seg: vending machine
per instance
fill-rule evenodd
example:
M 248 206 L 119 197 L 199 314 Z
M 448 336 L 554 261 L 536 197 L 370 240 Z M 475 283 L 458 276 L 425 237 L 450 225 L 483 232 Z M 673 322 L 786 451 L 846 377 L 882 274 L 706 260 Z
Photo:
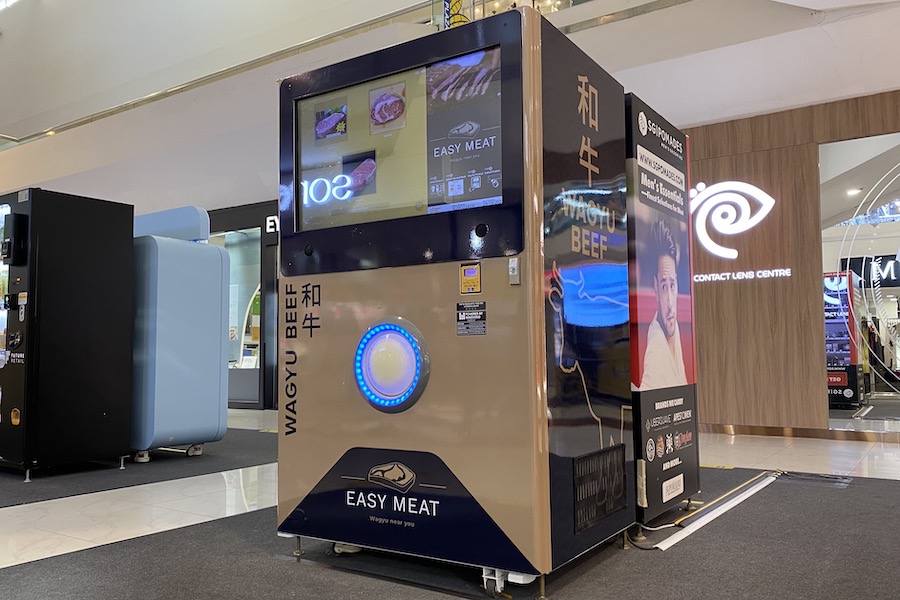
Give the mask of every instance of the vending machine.
M 2 293 L 0 348 L 0 466 L 25 470 L 27 480 L 31 469 L 98 459 L 124 457 L 130 452 L 132 381 L 133 279 L 132 206 L 35 189 L 0 196 L 0 246 Z
M 499 593 L 507 581 L 526 582 L 557 568 L 635 523 L 635 478 L 630 383 L 624 88 L 536 12 L 523 8 L 288 79 L 281 83 L 281 166 L 280 401 L 278 530 L 282 535 L 314 537 L 357 548 L 375 548 L 481 567 L 486 588 Z

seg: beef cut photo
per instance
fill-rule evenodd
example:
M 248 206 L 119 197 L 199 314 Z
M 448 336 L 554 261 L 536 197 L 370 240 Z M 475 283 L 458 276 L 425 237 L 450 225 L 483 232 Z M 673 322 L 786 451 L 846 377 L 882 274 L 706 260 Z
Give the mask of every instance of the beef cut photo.
M 346 114 L 342 112 L 334 112 L 318 121 L 315 126 L 316 139 L 320 139 L 337 130 L 339 124 L 345 121 L 346 117 Z
M 351 183 L 349 189 L 354 192 L 358 192 L 374 179 L 376 170 L 376 161 L 368 157 L 354 169 L 350 174 Z
M 384 93 L 379 96 L 372 102 L 371 109 L 371 120 L 374 125 L 383 125 L 397 119 L 404 114 L 405 108 L 405 101 L 400 95 L 393 93 Z

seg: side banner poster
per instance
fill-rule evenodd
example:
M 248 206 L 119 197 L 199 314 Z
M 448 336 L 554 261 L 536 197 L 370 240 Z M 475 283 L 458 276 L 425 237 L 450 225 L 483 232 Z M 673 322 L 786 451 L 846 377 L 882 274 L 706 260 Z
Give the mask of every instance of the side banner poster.
M 629 297 L 631 332 L 631 382 L 633 391 L 638 488 L 637 499 L 643 522 L 648 522 L 699 492 L 699 470 L 691 260 L 687 137 L 632 93 L 626 97 L 626 118 L 628 125 L 627 198 L 629 229 Z

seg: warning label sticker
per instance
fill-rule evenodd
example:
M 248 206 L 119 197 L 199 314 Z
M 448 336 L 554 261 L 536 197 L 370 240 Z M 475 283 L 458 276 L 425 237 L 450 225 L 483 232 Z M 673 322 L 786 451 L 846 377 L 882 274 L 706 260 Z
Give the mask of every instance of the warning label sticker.
M 486 335 L 487 331 L 486 320 L 486 302 L 466 302 L 462 303 L 457 303 L 457 336 L 482 335 Z

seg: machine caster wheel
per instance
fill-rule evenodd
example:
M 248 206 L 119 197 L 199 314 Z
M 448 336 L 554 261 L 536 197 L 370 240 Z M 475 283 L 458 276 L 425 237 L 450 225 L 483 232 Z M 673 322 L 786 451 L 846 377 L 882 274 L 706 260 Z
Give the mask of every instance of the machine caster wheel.
M 332 550 L 335 555 L 350 554 L 355 554 L 361 552 L 362 548 L 355 546 L 347 544 L 339 543 L 334 543 L 332 549 Z
M 149 450 L 139 451 L 135 452 L 134 461 L 136 463 L 148 463 L 150 460 Z
M 186 452 L 188 456 L 201 456 L 203 453 L 203 444 L 196 444 L 189 447 Z
M 485 590 L 488 597 L 492 598 L 496 598 L 500 597 L 500 593 L 497 588 L 497 584 L 495 580 L 491 579 L 485 582 Z

